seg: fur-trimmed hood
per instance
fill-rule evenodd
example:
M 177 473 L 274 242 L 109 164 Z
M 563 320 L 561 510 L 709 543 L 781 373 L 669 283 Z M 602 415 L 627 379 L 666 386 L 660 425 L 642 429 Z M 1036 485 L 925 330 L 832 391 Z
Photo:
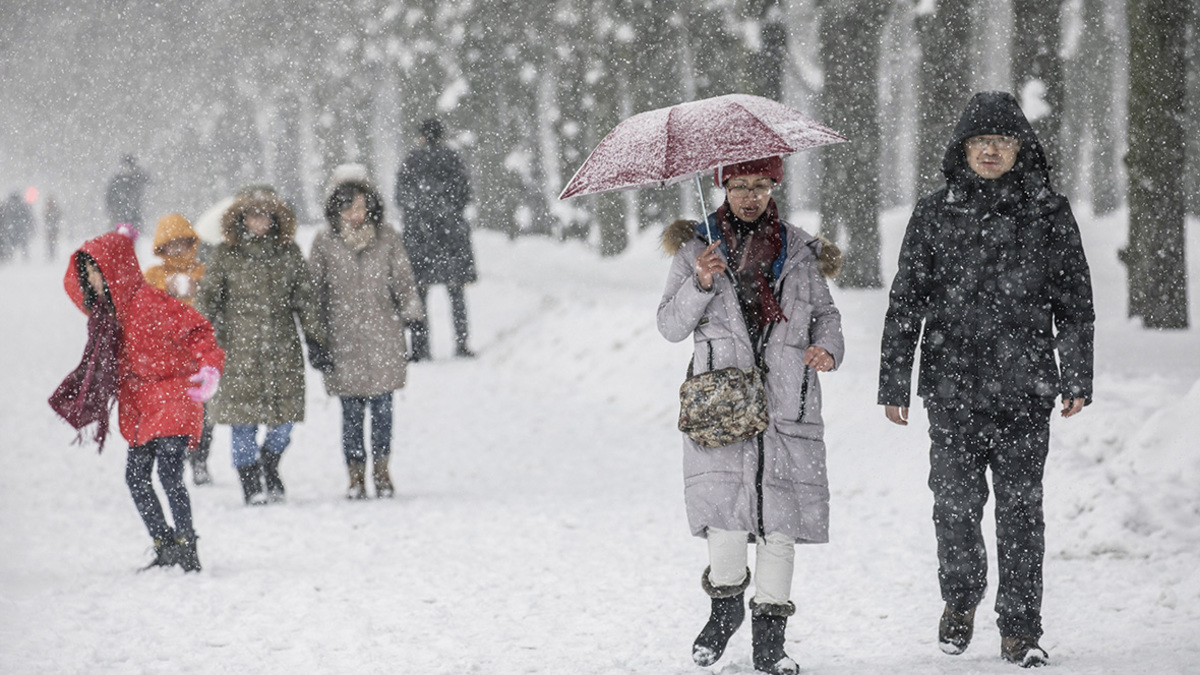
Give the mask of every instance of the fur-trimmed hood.
M 681 219 L 673 222 L 664 229 L 661 240 L 661 246 L 667 254 L 673 256 L 681 249 L 683 245 L 693 239 L 702 238 L 698 231 L 700 224 L 694 221 Z M 828 239 L 818 235 L 816 248 L 817 252 L 817 264 L 819 273 L 824 277 L 832 279 L 840 273 L 843 263 L 843 256 L 839 247 Z
M 267 236 L 273 238 L 278 245 L 293 241 L 296 230 L 296 219 L 294 213 L 280 197 L 272 191 L 264 189 L 257 189 L 239 195 L 222 216 L 221 228 L 224 241 L 231 246 L 237 247 L 243 244 L 249 239 L 245 224 L 245 215 L 255 213 L 262 213 L 270 216 L 273 224 Z

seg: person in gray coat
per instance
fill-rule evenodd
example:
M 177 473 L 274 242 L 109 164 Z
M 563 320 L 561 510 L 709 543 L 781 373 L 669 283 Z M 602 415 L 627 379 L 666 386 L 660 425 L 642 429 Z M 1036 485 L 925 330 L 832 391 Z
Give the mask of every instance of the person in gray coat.
M 709 565 L 701 577 L 702 587 L 712 599 L 711 617 L 693 644 L 693 660 L 703 667 L 716 662 L 745 616 L 744 592 L 751 580 L 746 542 L 756 543 L 755 595 L 750 602 L 754 666 L 767 673 L 795 673 L 799 667 L 782 649 L 787 618 L 796 612 L 791 597 L 795 543 L 827 543 L 829 505 L 819 374 L 840 367 L 844 352 L 841 319 L 826 281 L 840 270 L 840 253 L 834 245 L 780 219 L 771 192 L 783 176 L 781 157 L 774 157 L 719 168 L 714 178 L 726 190 L 726 202 L 702 224 L 676 220 L 664 233 L 663 246 L 674 257 L 657 317 L 659 332 L 671 342 L 694 339 L 693 369 L 698 373 L 730 367 L 763 371 L 770 422 L 763 434 L 722 447 L 706 448 L 685 435 L 683 441 L 685 500 L 691 532 L 708 541 Z M 710 245 L 705 237 L 711 227 L 715 239 Z
M 405 387 L 407 351 L 404 323 L 424 319 L 423 305 L 416 291 L 412 268 L 399 234 L 385 223 L 382 199 L 374 186 L 366 180 L 353 178 L 334 183 L 324 209 L 329 228 L 316 235 L 308 262 L 322 322 L 328 337 L 332 366 L 323 373 L 326 393 L 340 397 L 343 412 L 342 445 L 350 480 L 347 498 L 365 499 L 366 452 L 364 446 L 364 424 L 366 413 L 370 409 L 372 474 L 377 497 L 392 497 L 395 491 L 388 468 L 391 449 L 393 410 L 393 391 Z

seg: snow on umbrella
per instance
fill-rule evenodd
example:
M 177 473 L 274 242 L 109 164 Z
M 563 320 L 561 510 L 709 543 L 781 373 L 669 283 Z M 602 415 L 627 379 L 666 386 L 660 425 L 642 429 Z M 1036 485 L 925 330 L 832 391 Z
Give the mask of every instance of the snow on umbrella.
M 622 121 L 595 148 L 560 194 L 560 199 L 626 189 L 666 186 L 683 181 L 721 166 L 767 157 L 786 155 L 806 149 L 848 140 L 833 130 L 776 101 L 752 95 L 730 94 L 641 113 Z

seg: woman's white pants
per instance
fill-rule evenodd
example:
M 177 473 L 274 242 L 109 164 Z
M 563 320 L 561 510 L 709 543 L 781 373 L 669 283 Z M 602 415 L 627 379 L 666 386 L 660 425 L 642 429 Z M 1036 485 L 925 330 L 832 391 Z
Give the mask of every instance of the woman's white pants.
M 756 556 L 754 576 L 755 592 L 754 599 L 757 604 L 787 604 L 790 599 L 794 567 L 795 546 L 794 539 L 778 533 L 770 533 L 763 537 L 755 537 Z M 707 531 L 710 564 L 709 581 L 713 586 L 735 586 L 744 583 L 748 564 L 749 532 L 722 530 L 710 527 Z

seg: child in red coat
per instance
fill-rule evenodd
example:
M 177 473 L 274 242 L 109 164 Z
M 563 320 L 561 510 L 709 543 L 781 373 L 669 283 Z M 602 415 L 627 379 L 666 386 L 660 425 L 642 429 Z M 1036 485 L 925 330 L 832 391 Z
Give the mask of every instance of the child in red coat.
M 224 351 L 217 345 L 212 326 L 199 312 L 146 283 L 139 267 L 130 238 L 118 233 L 107 233 L 86 242 L 72 257 L 64 278 L 65 290 L 75 303 L 88 317 L 89 340 L 82 363 L 61 385 L 49 402 L 77 430 L 96 422 L 95 439 L 103 446 L 113 399 L 118 403 L 120 431 L 129 444 L 125 480 L 143 521 L 154 540 L 156 556 L 148 567 L 180 565 L 185 571 L 200 571 L 190 500 L 183 478 L 183 463 L 188 446 L 198 442 L 203 428 L 203 402 L 214 394 L 224 365 Z M 150 478 L 157 460 L 159 478 L 169 504 L 174 527 L 168 525 Z

